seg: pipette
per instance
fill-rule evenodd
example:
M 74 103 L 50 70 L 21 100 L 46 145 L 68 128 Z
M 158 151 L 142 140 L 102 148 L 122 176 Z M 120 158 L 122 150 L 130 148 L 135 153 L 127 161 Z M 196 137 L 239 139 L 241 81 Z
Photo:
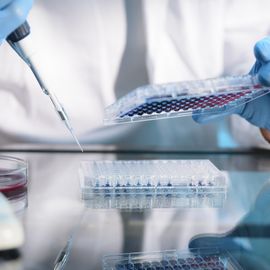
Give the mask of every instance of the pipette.
M 54 270 L 63 270 L 65 267 L 68 261 L 70 254 L 73 242 L 76 236 L 76 235 L 79 231 L 79 229 L 85 215 L 86 215 L 87 210 L 88 209 L 84 208 L 80 216 L 78 221 L 75 226 L 72 230 L 64 247 L 60 250 L 54 263 Z
M 71 125 L 67 114 L 63 107 L 53 92 L 49 91 L 45 84 L 41 78 L 38 72 L 30 58 L 25 52 L 23 48 L 20 43 L 20 41 L 30 34 L 30 28 L 29 23 L 25 22 L 15 30 L 7 37 L 7 41 L 9 44 L 21 58 L 24 62 L 28 65 L 36 79 L 42 90 L 44 94 L 48 95 L 53 105 L 61 120 L 62 120 L 69 131 L 82 152 L 83 152 L 83 150 L 77 138 Z

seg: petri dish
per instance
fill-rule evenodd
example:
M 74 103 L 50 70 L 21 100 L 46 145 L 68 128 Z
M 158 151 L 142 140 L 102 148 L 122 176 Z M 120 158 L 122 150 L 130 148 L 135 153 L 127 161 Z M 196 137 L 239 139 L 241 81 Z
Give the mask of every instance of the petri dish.
M 28 180 L 27 173 L 28 165 L 26 161 L 22 159 L 16 157 L 0 155 L 0 192 L 4 194 L 11 203 L 16 210 L 20 210 L 26 207 L 27 203 L 27 178 Z

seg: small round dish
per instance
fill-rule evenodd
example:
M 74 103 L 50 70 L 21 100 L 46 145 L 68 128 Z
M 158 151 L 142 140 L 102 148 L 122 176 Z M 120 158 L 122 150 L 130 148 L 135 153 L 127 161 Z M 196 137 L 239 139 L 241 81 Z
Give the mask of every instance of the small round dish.
M 27 189 L 27 170 L 28 166 L 27 162 L 21 159 L 15 157 L 0 155 L 0 191 L 6 196 L 8 200 L 12 201 L 16 201 L 21 198 L 26 197 Z

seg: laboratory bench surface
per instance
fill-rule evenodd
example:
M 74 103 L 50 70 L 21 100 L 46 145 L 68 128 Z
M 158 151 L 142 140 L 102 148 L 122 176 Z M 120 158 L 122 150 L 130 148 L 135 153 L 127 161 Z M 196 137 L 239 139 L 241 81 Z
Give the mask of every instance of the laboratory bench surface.
M 143 252 L 173 250 L 186 250 L 191 243 L 197 248 L 203 248 L 211 245 L 226 248 L 244 269 L 270 269 L 270 152 L 261 150 L 243 151 L 195 152 L 160 151 L 130 151 L 113 147 L 89 147 L 83 154 L 71 148 L 43 147 L 30 148 L 26 146 L 20 147 L 7 147 L 0 150 L 0 154 L 18 157 L 28 160 L 29 167 L 28 192 L 23 202 L 27 202 L 27 207 L 18 211 L 17 215 L 22 222 L 25 230 L 25 243 L 21 250 L 21 268 L 15 269 L 38 270 L 54 269 L 54 262 L 61 249 L 65 246 L 71 235 L 73 236 L 67 263 L 63 269 L 88 269 L 102 269 L 102 260 L 104 255 L 131 252 Z M 166 208 L 142 210 L 92 209 L 86 208 L 81 198 L 78 171 L 79 165 L 82 160 L 106 160 L 164 159 L 210 159 L 220 170 L 225 171 L 228 179 L 227 197 L 222 208 Z M 204 237 L 211 234 L 211 239 Z M 191 242 L 194 237 L 198 240 Z

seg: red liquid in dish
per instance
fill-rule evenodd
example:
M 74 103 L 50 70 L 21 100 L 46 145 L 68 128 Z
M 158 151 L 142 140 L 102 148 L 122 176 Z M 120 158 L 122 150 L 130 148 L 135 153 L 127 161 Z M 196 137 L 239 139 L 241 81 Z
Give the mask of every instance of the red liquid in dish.
M 26 195 L 27 190 L 27 181 L 26 174 L 23 172 L 17 172 L 13 173 L 11 172 L 13 171 L 9 170 L 0 169 L 0 192 L 2 192 L 8 199 L 12 199 L 19 198 Z

